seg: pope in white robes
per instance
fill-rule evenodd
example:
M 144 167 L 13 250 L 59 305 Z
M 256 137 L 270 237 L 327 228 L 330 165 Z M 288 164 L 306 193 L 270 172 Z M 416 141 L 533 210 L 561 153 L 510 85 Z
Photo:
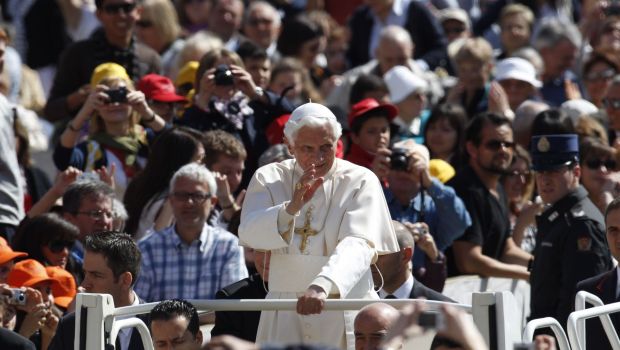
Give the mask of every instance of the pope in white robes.
M 341 128 L 332 112 L 320 104 L 308 103 L 296 108 L 285 127 L 285 136 L 294 159 L 267 165 L 257 170 L 251 181 L 243 204 L 239 232 L 241 244 L 257 249 L 271 251 L 267 299 L 298 299 L 296 311 L 262 311 L 256 343 L 298 344 L 303 343 L 318 343 L 354 350 L 353 323 L 356 311 L 323 311 L 324 299 L 378 299 L 373 283 L 370 267 L 378 255 L 399 251 L 388 208 L 378 177 L 367 169 L 335 158 L 336 143 L 341 134 Z

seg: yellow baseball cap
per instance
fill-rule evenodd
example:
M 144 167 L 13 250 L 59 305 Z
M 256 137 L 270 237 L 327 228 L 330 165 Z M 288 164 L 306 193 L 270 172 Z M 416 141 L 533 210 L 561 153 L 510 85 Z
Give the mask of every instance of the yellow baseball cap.
M 123 79 L 127 81 L 131 81 L 131 80 L 125 68 L 119 64 L 110 62 L 106 62 L 99 65 L 94 69 L 92 74 L 90 83 L 91 87 L 95 87 L 98 83 L 107 78 L 118 78 Z
M 199 65 L 199 61 L 189 61 L 181 68 L 175 80 L 175 85 L 177 88 L 181 86 L 189 83 L 193 88 L 196 78 L 196 73 L 198 69 Z

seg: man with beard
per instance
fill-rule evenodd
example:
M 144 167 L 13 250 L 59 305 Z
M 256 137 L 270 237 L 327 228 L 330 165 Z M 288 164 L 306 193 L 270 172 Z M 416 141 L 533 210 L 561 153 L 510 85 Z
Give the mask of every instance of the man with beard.
M 463 200 L 472 220 L 472 224 L 461 237 L 457 238 L 448 254 L 448 275 L 476 274 L 488 277 L 502 277 L 528 280 L 529 274 L 526 267 L 532 256 L 519 248 L 512 238 L 505 192 L 499 180 L 501 175 L 505 173 L 510 166 L 514 150 L 513 132 L 508 118 L 492 113 L 484 113 L 476 116 L 470 123 L 466 132 L 466 148 L 469 158 L 468 162 L 448 184 L 454 188 L 458 196 Z
M 613 266 L 609 249 L 606 243 L 604 217 L 588 197 L 588 193 L 579 183 L 580 174 L 578 138 L 577 134 L 535 135 L 531 143 L 531 151 L 537 188 L 542 201 L 549 206 L 536 218 L 538 232 L 531 272 L 531 318 L 553 317 L 565 326 L 569 313 L 574 309 L 574 292 L 578 282 L 610 270 Z

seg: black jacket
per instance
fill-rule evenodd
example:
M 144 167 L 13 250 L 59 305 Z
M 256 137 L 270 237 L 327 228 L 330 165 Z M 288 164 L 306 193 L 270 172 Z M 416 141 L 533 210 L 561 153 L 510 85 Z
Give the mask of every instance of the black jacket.
M 0 327 L 0 342 L 2 350 L 35 350 L 36 348 L 31 341 L 15 332 Z
M 59 350 L 74 349 L 75 321 L 75 313 L 70 313 L 62 318 L 59 323 L 54 337 L 52 340 L 48 350 Z M 144 346 L 138 331 L 134 329 L 134 330 L 131 334 L 128 350 L 144 350 Z M 148 325 L 149 323 L 148 318 L 148 314 L 144 314 L 136 316 L 141 319 Z M 117 336 L 117 346 L 119 343 L 119 339 Z M 116 347 L 117 350 L 120 350 L 120 347 Z
M 455 303 L 455 301 L 448 297 L 426 286 L 417 280 L 414 279 L 413 287 L 410 293 L 410 298 L 415 299 L 424 298 L 428 300 L 450 302 Z
M 422 59 L 427 62 L 430 68 L 433 69 L 439 66 L 448 68 L 447 50 L 446 50 L 447 42 L 440 26 L 434 15 L 421 3 L 417 1 L 412 1 L 407 9 L 406 20 L 404 27 L 410 34 L 415 45 L 414 54 L 414 59 Z M 352 34 L 349 49 L 347 53 L 347 57 L 353 67 L 364 64 L 370 60 L 369 52 L 370 37 L 374 23 L 370 6 L 364 5 L 357 8 L 356 11 L 352 14 L 348 24 Z
M 260 318 L 260 311 L 216 311 L 216 316 L 215 325 L 211 332 L 212 337 L 225 334 L 235 336 L 239 338 L 254 342 L 256 339 L 256 335 Z M 224 288 L 216 293 L 216 299 L 264 299 L 267 293 L 264 288 L 263 281 L 257 272 L 249 277 L 234 283 Z
M 617 302 L 616 296 L 617 280 L 617 268 L 599 275 L 582 281 L 577 284 L 576 291 L 586 291 L 597 296 L 606 304 Z M 613 349 L 606 336 L 601 323 L 598 318 L 586 320 L 586 345 L 588 349 Z M 610 314 L 611 319 L 616 330 L 620 329 L 620 316 L 618 313 Z

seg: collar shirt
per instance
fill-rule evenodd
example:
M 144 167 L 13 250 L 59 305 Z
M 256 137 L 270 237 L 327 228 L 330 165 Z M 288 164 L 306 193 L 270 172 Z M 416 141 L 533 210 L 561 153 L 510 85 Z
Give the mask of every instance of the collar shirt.
M 147 301 L 151 302 L 173 298 L 192 299 L 213 299 L 217 291 L 228 285 L 240 280 L 248 276 L 241 248 L 238 243 L 237 237 L 222 228 L 209 226 L 205 224 L 199 238 L 188 244 L 183 242 L 177 233 L 174 225 L 142 239 L 138 244 L 142 254 L 141 272 L 135 287 L 136 292 Z
M 123 328 L 119 331 L 118 336 L 119 341 L 120 339 L 120 349 L 123 350 L 128 350 L 131 339 L 132 332 L 133 328 L 131 327 L 126 327 L 128 328 Z M 134 295 L 134 299 L 133 303 L 128 306 L 135 306 L 140 304 L 140 300 L 136 293 L 132 292 Z M 133 316 L 124 316 L 126 317 L 122 317 L 116 318 L 119 320 L 125 319 Z
M 370 38 L 369 53 L 369 57 L 375 58 L 375 51 L 379 43 L 380 32 L 386 27 L 392 25 L 396 25 L 402 27 L 404 27 L 407 17 L 407 10 L 411 1 L 412 0 L 394 0 L 393 6 L 384 22 L 372 12 L 373 25 Z
M 409 299 L 412 289 L 413 289 L 414 281 L 413 275 L 410 274 L 407 280 L 396 290 L 392 293 L 388 293 L 383 289 L 379 290 L 379 295 L 381 299 L 385 299 L 387 295 L 391 294 L 392 295 L 396 297 L 398 299 Z

